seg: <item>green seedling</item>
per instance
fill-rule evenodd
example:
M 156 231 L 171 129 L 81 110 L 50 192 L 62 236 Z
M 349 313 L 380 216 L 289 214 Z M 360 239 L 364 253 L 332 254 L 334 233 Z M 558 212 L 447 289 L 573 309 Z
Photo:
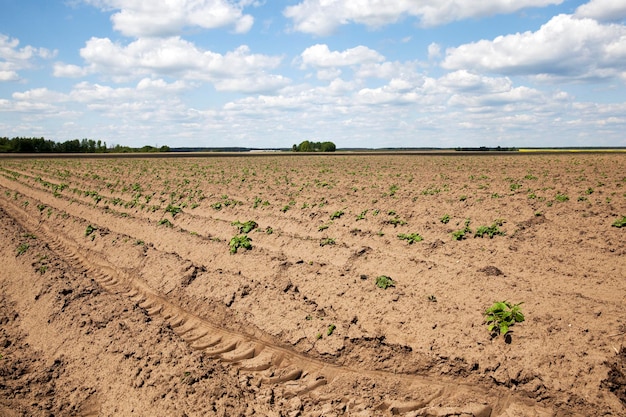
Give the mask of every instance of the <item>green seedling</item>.
M 361 212 L 356 218 L 357 221 L 360 220 L 364 219 L 368 211 L 369 210 L 365 210 Z
M 407 223 L 404 221 L 397 217 L 388 220 L 387 223 L 392 225 L 395 227 L 399 225 L 404 225 Z
M 227 195 L 222 195 L 222 200 L 212 204 L 210 206 L 216 210 L 220 210 L 224 207 L 225 207 L 240 205 L 244 204 L 240 201 L 232 199 L 229 199 Z
M 445 224 L 449 223 L 450 219 L 450 215 L 448 214 L 446 214 L 439 219 L 441 223 Z
M 243 223 L 242 223 L 238 221 L 232 222 L 231 225 L 238 227 L 239 233 L 248 233 L 254 229 L 258 227 L 258 224 L 254 221 L 250 220 Z
M 501 334 L 504 338 L 510 331 L 510 327 L 519 322 L 523 322 L 525 319 L 520 307 L 523 302 L 517 304 L 513 304 L 507 301 L 500 302 L 495 302 L 491 307 L 487 308 L 484 314 L 486 323 L 489 331 L 494 338 Z
M 328 336 L 332 335 L 334 331 L 336 328 L 337 327 L 333 324 L 329 325 L 329 326 L 327 330 L 327 336 Z
M 568 196 L 564 194 L 559 193 L 555 195 L 555 200 L 559 202 L 564 202 L 569 200 L 569 198 Z
M 406 240 L 409 244 L 413 244 L 413 243 L 422 241 L 424 239 L 419 234 L 415 233 L 412 233 L 408 234 L 398 234 L 397 237 L 401 240 Z
M 85 237 L 87 237 L 91 235 L 96 231 L 99 230 L 91 225 L 88 225 L 86 228 L 85 233 Z
M 377 277 L 375 282 L 378 287 L 382 289 L 386 289 L 390 287 L 395 287 L 395 283 L 392 278 L 389 277 L 384 275 L 382 275 Z
M 180 207 L 170 204 L 169 203 L 165 210 L 165 212 L 166 212 L 171 214 L 173 218 L 182 211 L 181 207 Z
M 19 256 L 25 253 L 29 249 L 30 245 L 26 243 L 21 243 L 17 248 L 17 256 Z
M 465 227 L 462 229 L 452 232 L 452 236 L 454 240 L 461 240 L 465 238 L 466 237 L 465 235 L 472 232 L 471 228 L 469 227 L 470 221 L 470 219 L 466 219 L 465 223 Z
M 503 222 L 501 221 L 496 221 L 490 226 L 481 226 L 477 228 L 474 237 L 484 237 L 485 233 L 490 239 L 497 235 L 504 235 L 506 234 L 497 227 L 501 226 Z
M 334 245 L 336 243 L 334 238 L 325 238 L 320 241 L 320 246 Z
M 173 224 L 167 219 L 163 219 L 158 222 L 158 225 L 165 225 L 167 227 L 173 227 Z
M 624 216 L 620 219 L 615 220 L 612 224 L 613 227 L 621 228 L 625 226 L 626 226 L 626 216 Z
M 335 212 L 330 216 L 330 220 L 333 220 L 341 217 L 344 213 L 342 210 L 340 210 Z
M 331 226 L 328 224 L 323 224 L 318 227 L 318 231 L 322 231 L 327 229 Z
M 237 253 L 238 249 L 241 248 L 248 250 L 252 249 L 251 240 L 247 235 L 240 235 L 232 237 L 229 244 L 230 248 L 230 253 L 233 254 Z

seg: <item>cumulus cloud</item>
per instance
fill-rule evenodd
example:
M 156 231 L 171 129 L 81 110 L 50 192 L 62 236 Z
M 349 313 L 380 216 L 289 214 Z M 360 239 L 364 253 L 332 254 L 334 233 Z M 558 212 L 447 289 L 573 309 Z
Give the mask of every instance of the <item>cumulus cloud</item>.
M 20 92 L 16 92 L 11 95 L 16 100 L 23 101 L 44 102 L 48 102 L 48 103 L 64 101 L 67 99 L 67 96 L 61 93 L 51 90 L 47 88 L 38 88 Z
M 474 94 L 490 94 L 510 91 L 513 85 L 512 81 L 507 77 L 489 77 L 473 73 L 466 70 L 459 70 L 445 75 L 439 79 L 439 84 L 446 87 L 452 91 L 457 92 L 470 92 Z
M 20 78 L 17 72 L 8 70 L 0 70 L 0 81 L 16 81 Z M 0 65 L 1 67 L 1 62 Z
M 192 80 L 201 80 L 215 83 L 217 88 L 221 90 L 249 92 L 258 91 L 266 91 L 284 86 L 291 81 L 287 78 L 277 75 L 268 74 L 267 71 L 275 68 L 282 62 L 282 57 L 277 57 L 252 53 L 247 45 L 243 45 L 232 51 L 222 54 L 200 49 L 192 43 L 178 37 L 167 38 L 140 38 L 126 45 L 112 42 L 109 38 L 91 38 L 79 52 L 87 64 L 83 67 L 59 63 L 55 65 L 55 75 L 70 77 L 96 73 L 120 82 L 148 76 L 169 76 Z
M 36 59 L 50 59 L 57 55 L 57 51 L 51 51 L 45 48 L 37 48 L 29 45 L 19 49 L 19 40 L 14 38 L 10 38 L 6 35 L 0 34 L 0 81 L 15 81 L 20 79 L 18 71 L 34 67 Z
M 338 0 L 304 0 L 298 4 L 286 7 L 283 12 L 286 17 L 293 20 L 294 29 L 298 31 L 323 36 L 331 34 L 338 26 L 353 23 L 363 24 L 369 27 L 375 28 L 394 23 L 408 16 L 417 18 L 422 26 L 435 26 L 458 20 L 488 16 L 504 13 L 511 13 L 529 7 L 543 7 L 562 3 L 563 0 L 520 0 L 516 1 L 504 0 L 480 1 L 452 0 L 443 1 L 435 0 L 403 0 L 397 1 L 367 0 L 350 1 Z
M 441 55 L 441 48 L 439 44 L 432 42 L 428 47 L 428 58 L 432 60 L 439 58 Z
M 236 33 L 248 33 L 254 22 L 252 15 L 244 15 L 242 9 L 248 2 L 237 2 L 225 0 L 172 0 L 164 1 L 124 0 L 84 0 L 88 3 L 107 11 L 119 10 L 111 16 L 114 29 L 127 36 L 139 37 L 146 36 L 171 36 L 178 33 L 185 27 L 198 27 L 209 29 L 232 26 Z
M 618 21 L 626 19 L 626 3 L 622 0 L 591 0 L 590 2 L 582 5 L 576 9 L 575 16 L 581 18 L 591 18 L 596 20 L 605 22 Z
M 483 40 L 448 49 L 442 66 L 450 70 L 465 69 L 510 75 L 526 75 L 537 76 L 541 79 L 561 78 L 577 80 L 619 77 L 626 64 L 626 26 L 614 24 L 602 24 L 589 18 L 577 19 L 570 15 L 557 15 L 535 32 L 527 32 L 497 37 L 493 40 Z
M 381 63 L 365 63 L 360 66 L 356 72 L 357 78 L 362 79 L 372 78 L 383 79 L 401 78 L 410 77 L 414 75 L 419 77 L 420 76 L 417 70 L 419 63 L 416 61 L 408 61 L 404 62 L 396 61 L 386 61 Z
M 336 51 L 330 51 L 327 45 L 323 44 L 316 44 L 304 50 L 300 56 L 302 63 L 301 68 L 304 69 L 310 66 L 316 68 L 331 68 L 356 65 L 384 61 L 384 57 L 376 51 L 364 46 L 359 46 L 348 49 L 342 52 Z
M 53 75 L 56 77 L 75 78 L 79 78 L 87 75 L 92 71 L 88 68 L 79 66 L 71 64 L 67 64 L 60 62 L 56 62 L 53 67 Z

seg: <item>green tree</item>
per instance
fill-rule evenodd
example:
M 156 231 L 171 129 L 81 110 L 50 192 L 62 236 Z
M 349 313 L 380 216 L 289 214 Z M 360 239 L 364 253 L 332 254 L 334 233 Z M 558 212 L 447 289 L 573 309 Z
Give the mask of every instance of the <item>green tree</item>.
M 299 152 L 319 152 L 317 151 L 326 152 L 333 152 L 337 149 L 334 143 L 329 141 L 323 142 L 314 142 L 306 140 L 297 145 L 293 144 L 292 151 Z

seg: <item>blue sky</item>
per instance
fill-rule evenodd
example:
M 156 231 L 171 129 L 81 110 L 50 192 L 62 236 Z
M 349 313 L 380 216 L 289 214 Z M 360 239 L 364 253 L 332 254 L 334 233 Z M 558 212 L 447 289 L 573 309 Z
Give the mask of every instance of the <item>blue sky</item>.
M 333 141 L 340 147 L 573 146 L 626 146 L 626 3 L 622 0 L 489 0 L 287 0 L 281 1 L 233 0 L 0 0 L 0 136 L 44 137 L 59 141 L 77 138 L 101 139 L 109 145 L 289 147 L 304 140 Z

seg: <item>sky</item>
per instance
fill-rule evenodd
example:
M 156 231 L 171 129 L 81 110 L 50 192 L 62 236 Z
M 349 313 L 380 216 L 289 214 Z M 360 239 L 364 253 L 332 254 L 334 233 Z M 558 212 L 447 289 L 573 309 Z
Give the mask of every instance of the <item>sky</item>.
M 626 0 L 613 0 L 175 0 L 0 0 L 0 137 L 43 137 L 57 141 L 88 138 L 126 146 L 214 147 L 235 146 L 258 148 L 290 147 L 305 140 L 333 142 L 340 148 L 511 146 L 520 147 L 574 146 L 626 146 Z

